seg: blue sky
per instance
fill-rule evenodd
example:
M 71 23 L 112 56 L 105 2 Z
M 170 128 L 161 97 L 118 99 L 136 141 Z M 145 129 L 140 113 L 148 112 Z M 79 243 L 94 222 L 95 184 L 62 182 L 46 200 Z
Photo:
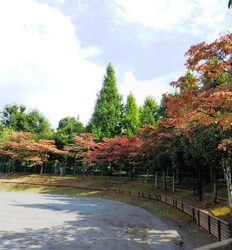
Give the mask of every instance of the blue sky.
M 125 100 L 130 91 L 134 94 L 138 105 L 142 105 L 146 96 L 151 95 L 159 102 L 163 93 L 174 91 L 169 85 L 171 81 L 175 80 L 185 72 L 184 64 L 186 59 L 184 53 L 194 44 L 204 41 L 210 42 L 227 32 L 231 32 L 232 22 L 232 11 L 227 8 L 227 0 L 165 0 L 161 1 L 155 0 L 25 0 L 0 0 L 0 90 L 1 94 L 0 109 L 11 103 L 24 104 L 29 108 L 36 108 L 48 118 L 53 128 L 57 127 L 59 119 L 69 116 L 80 117 L 80 121 L 86 124 L 90 118 L 93 111 L 97 95 L 101 87 L 107 64 L 111 62 L 115 69 L 119 91 Z

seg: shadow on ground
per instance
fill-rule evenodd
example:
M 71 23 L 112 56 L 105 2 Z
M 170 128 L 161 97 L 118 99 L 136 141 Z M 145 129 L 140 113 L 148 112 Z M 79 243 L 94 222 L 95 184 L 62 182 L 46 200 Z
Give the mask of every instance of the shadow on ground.
M 108 249 L 112 250 L 117 249 L 147 249 L 192 249 L 187 241 L 183 246 L 179 233 L 173 226 L 168 225 L 145 210 L 137 207 L 128 205 L 118 202 L 105 200 L 94 198 L 75 198 L 67 196 L 42 194 L 33 194 L 17 192 L 0 192 L 1 198 L 0 216 L 1 226 L 0 248 L 3 249 L 73 249 L 94 249 L 98 250 L 103 249 Z

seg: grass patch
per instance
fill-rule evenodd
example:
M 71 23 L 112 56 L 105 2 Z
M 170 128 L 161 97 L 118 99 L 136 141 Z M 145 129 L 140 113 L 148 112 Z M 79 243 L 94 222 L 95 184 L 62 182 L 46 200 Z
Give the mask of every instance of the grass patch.
M 219 205 L 211 209 L 210 210 L 211 214 L 217 217 L 224 217 L 229 215 L 230 214 L 230 210 L 228 205 Z

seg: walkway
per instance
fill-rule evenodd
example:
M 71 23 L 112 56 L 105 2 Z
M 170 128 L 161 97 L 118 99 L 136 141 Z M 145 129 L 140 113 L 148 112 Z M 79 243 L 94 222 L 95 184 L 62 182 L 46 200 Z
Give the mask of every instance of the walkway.
M 100 250 L 118 250 L 163 249 L 167 250 L 172 249 L 191 249 L 191 247 L 186 245 L 182 248 L 180 245 L 181 240 L 179 234 L 173 226 L 169 226 L 148 212 L 140 208 L 117 202 L 94 198 L 76 198 L 67 196 L 29 193 L 21 192 L 6 192 L 0 191 L 1 200 L 0 213 L 0 249 L 38 249 L 49 250 L 47 249 L 61 250 L 78 249 L 83 250 L 87 249 Z

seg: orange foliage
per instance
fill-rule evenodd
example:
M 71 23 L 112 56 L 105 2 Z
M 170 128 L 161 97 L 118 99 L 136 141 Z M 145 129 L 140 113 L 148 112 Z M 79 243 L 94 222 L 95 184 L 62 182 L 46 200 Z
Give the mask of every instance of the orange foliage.
M 50 153 L 55 154 L 62 154 L 63 152 L 57 149 L 53 140 L 47 140 L 43 139 L 36 141 L 30 138 L 31 137 L 31 133 L 20 132 L 16 132 L 9 136 L 9 141 L 6 141 L 0 142 L 0 154 L 8 156 L 15 160 L 27 161 L 36 163 L 37 164 L 42 164 L 42 163 L 47 161 Z

